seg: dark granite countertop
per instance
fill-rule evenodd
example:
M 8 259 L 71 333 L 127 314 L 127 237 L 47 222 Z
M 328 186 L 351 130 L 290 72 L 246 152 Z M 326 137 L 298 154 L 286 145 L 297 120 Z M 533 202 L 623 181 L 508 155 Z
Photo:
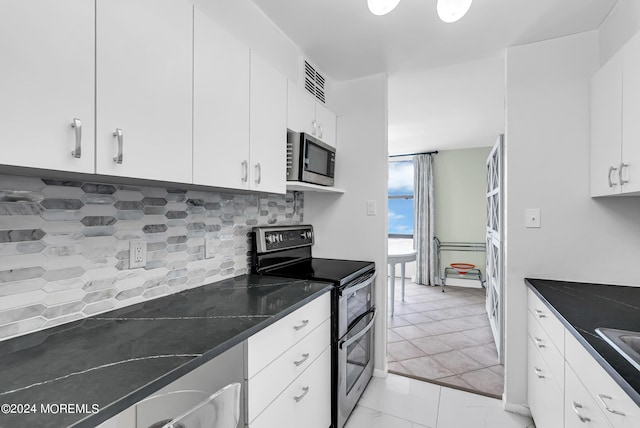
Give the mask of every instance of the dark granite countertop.
M 640 372 L 594 331 L 600 327 L 636 331 L 640 331 L 640 288 L 636 287 L 570 282 L 526 278 L 526 282 L 532 291 L 537 294 L 576 338 L 598 362 L 640 407 Z
M 174 294 L 27 335 L 0 342 L 0 404 L 6 403 L 35 405 L 35 412 L 18 414 L 0 412 L 0 427 L 94 427 L 213 358 L 331 289 L 330 283 L 251 275 L 244 275 Z M 42 414 L 40 405 L 66 403 L 88 406 L 77 413 Z M 98 405 L 99 412 L 92 414 L 92 405 Z

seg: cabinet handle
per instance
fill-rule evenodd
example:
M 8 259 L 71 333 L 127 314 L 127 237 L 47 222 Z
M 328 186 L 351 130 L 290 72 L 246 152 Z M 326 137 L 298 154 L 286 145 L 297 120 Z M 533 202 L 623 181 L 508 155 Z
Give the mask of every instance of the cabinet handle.
M 315 137 L 317 130 L 317 124 L 316 120 L 312 120 L 312 127 L 313 125 L 312 135 L 314 135 Z
M 82 129 L 82 124 L 80 119 L 74 118 L 72 124 L 71 122 L 71 127 L 75 129 L 75 150 L 71 152 L 72 156 L 75 158 L 81 158 L 81 151 Z
M 260 163 L 256 163 L 255 168 L 256 175 L 255 182 L 256 184 L 260 184 L 261 180 L 261 167 Z
M 248 164 L 247 160 L 244 160 L 242 163 L 242 172 L 243 170 L 242 177 L 242 182 L 245 183 L 247 182 L 248 178 Z
M 295 331 L 299 331 L 300 330 L 309 324 L 309 320 L 307 319 L 308 320 L 303 320 L 301 324 L 293 327 Z
M 547 316 L 543 313 L 544 312 L 538 309 L 536 309 L 535 312 L 538 316 L 540 318 L 544 318 Z
M 536 343 L 539 348 L 543 348 L 546 346 L 541 342 L 543 342 L 541 338 L 535 337 L 534 339 Z
M 293 397 L 296 403 L 301 401 L 308 393 L 309 391 L 309 387 L 307 386 L 302 388 L 303 392 L 301 395 Z
M 305 353 L 303 354 L 302 355 L 303 359 L 296 361 L 294 361 L 295 366 L 299 366 L 301 365 L 309 358 L 310 354 L 309 353 Z
M 623 177 L 623 169 L 630 166 L 628 165 L 630 164 L 622 163 L 619 166 L 618 172 L 619 178 L 619 183 L 621 186 L 629 182 L 628 180 L 624 180 Z
M 535 374 L 536 374 L 538 378 L 542 379 L 546 377 L 543 375 L 542 374 L 542 370 L 536 367 L 534 367 Z
M 609 168 L 608 179 L 608 183 L 610 188 L 616 187 L 617 183 L 613 183 L 611 179 L 611 174 L 618 169 L 612 166 Z
M 319 138 L 323 138 L 323 127 L 321 123 L 319 126 Z
M 618 415 L 623 416 L 625 416 L 625 413 L 620 411 L 615 410 L 608 406 L 608 404 L 604 401 L 605 399 L 610 400 L 612 400 L 612 397 L 607 395 L 601 394 L 597 394 L 597 396 L 599 400 L 608 412 Z
M 118 128 L 116 128 L 115 133 L 114 131 L 113 136 L 117 138 L 118 149 L 118 153 L 117 154 L 113 159 L 117 164 L 122 164 L 123 162 L 123 133 L 122 129 Z
M 587 417 L 581 415 L 578 409 L 582 409 L 583 407 L 582 405 L 574 401 L 572 403 L 572 407 L 579 419 L 582 423 L 586 423 L 591 421 L 591 419 Z

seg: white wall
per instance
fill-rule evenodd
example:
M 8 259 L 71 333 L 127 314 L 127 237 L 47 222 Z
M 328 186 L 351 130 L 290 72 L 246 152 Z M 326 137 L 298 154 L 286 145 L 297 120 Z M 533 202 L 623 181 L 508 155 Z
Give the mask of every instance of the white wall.
M 633 36 L 640 28 L 640 2 L 637 0 L 618 0 L 618 2 L 610 14 L 602 25 L 599 32 L 600 59 L 601 65 L 607 61 L 619 50 L 621 46 Z
M 494 143 L 496 136 L 504 132 L 504 56 L 498 56 L 437 68 L 396 72 L 389 76 L 389 102 L 390 114 L 389 137 L 389 153 L 394 154 L 412 153 L 435 150 L 490 146 Z
M 636 265 L 640 251 L 640 198 L 591 199 L 589 191 L 589 79 L 599 66 L 598 45 L 598 32 L 589 32 L 538 43 L 511 48 L 507 53 L 506 188 L 507 209 L 506 218 L 506 360 L 505 396 L 508 403 L 526 404 L 526 289 L 523 279 L 527 277 L 589 282 L 640 285 L 636 272 L 628 267 Z M 541 208 L 541 227 L 537 229 L 524 229 L 524 212 L 526 208 Z
M 378 75 L 347 82 L 335 83 L 334 90 L 336 111 L 338 115 L 338 143 L 336 157 L 336 186 L 346 190 L 344 195 L 305 192 L 305 214 L 304 221 L 314 225 L 317 240 L 312 251 L 315 257 L 337 258 L 375 261 L 378 272 L 375 300 L 378 312 L 375 330 L 376 338 L 375 364 L 378 371 L 386 368 L 386 316 L 387 270 L 386 260 L 387 248 L 387 178 L 388 174 L 387 129 L 387 79 L 385 75 Z M 377 216 L 368 216 L 366 210 L 368 199 L 377 202 Z

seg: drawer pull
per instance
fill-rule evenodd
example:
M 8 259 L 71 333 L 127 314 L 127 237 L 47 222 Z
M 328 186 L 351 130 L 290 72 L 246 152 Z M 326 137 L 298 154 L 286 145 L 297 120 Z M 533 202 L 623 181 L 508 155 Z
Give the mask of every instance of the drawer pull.
M 629 164 L 623 163 L 622 162 L 619 166 L 618 172 L 619 176 L 619 183 L 621 186 L 629 182 L 628 180 L 624 180 L 623 177 L 623 169 L 629 167 Z
M 543 313 L 544 312 L 538 309 L 536 309 L 535 312 L 538 316 L 540 318 L 544 318 L 547 316 Z
M 296 403 L 301 401 L 308 393 L 309 391 L 309 387 L 307 386 L 302 388 L 303 392 L 301 395 L 293 397 Z
M 310 354 L 309 353 L 305 353 L 303 354 L 302 355 L 303 359 L 296 361 L 294 361 L 295 366 L 299 366 L 302 364 L 309 358 Z
M 544 348 L 546 346 L 541 342 L 543 342 L 542 339 L 538 338 L 539 337 L 535 337 L 535 341 L 538 347 L 540 348 Z
M 307 319 L 308 320 L 303 320 L 301 324 L 293 327 L 295 331 L 299 331 L 300 330 L 309 324 L 309 320 Z
M 586 423 L 591 421 L 591 419 L 587 417 L 581 415 L 578 409 L 582 409 L 583 407 L 582 405 L 574 401 L 572 403 L 572 407 L 579 419 L 582 423 Z
M 618 169 L 610 165 L 608 176 L 608 182 L 609 188 L 612 188 L 618 184 L 616 183 L 614 183 L 611 178 L 612 172 L 616 171 Z
M 119 128 L 116 128 L 115 133 L 114 131 L 113 136 L 117 138 L 118 149 L 118 153 L 117 154 L 113 159 L 117 164 L 122 164 L 123 162 L 123 130 Z
M 536 367 L 534 367 L 535 374 L 536 374 L 538 378 L 542 379 L 546 377 L 543 375 L 542 374 L 542 370 Z
M 71 126 L 75 131 L 75 150 L 71 152 L 72 156 L 75 158 L 81 158 L 81 153 L 82 131 L 82 124 L 79 118 L 74 118 Z
M 612 400 L 612 397 L 604 394 L 597 394 L 597 396 L 599 400 L 608 412 L 618 415 L 623 416 L 625 416 L 625 413 L 620 411 L 615 410 L 609 407 L 607 403 L 606 404 L 605 399 L 610 400 Z

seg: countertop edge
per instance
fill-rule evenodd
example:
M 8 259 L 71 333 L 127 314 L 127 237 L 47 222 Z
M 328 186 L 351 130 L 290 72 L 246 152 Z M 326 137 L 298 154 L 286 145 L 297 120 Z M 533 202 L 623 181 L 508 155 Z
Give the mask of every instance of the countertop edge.
M 176 368 L 155 380 L 103 408 L 97 413 L 89 415 L 69 426 L 69 428 L 93 428 L 115 416 L 166 386 L 242 342 L 258 332 L 271 325 L 303 306 L 328 292 L 333 288 L 333 284 L 327 282 L 327 286 L 268 318 L 256 325 L 246 330 L 232 338 L 184 364 Z
M 539 280 L 536 278 L 524 278 L 525 282 L 530 290 L 539 297 L 544 304 L 557 316 L 560 321 L 571 333 L 586 350 L 611 377 L 629 396 L 639 407 L 640 405 L 640 394 L 628 384 L 628 383 L 608 362 L 601 354 L 594 349 L 570 322 L 565 319 L 562 315 L 535 287 L 529 280 Z M 563 358 L 566 362 L 565 354 Z

